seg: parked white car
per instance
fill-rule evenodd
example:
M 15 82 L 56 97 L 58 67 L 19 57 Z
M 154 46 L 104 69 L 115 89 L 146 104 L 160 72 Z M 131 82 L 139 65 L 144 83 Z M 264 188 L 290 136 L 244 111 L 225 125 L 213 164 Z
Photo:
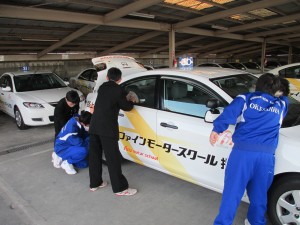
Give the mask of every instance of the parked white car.
M 50 124 L 54 122 L 54 109 L 60 99 L 66 96 L 66 93 L 72 89 L 66 85 L 60 77 L 51 72 L 7 72 L 0 76 L 0 110 L 9 115 L 15 118 L 16 124 L 19 129 L 24 129 L 28 126 L 37 126 Z M 85 103 L 85 99 L 82 93 L 78 91 L 81 100 L 80 107 L 83 108 Z
M 235 62 L 230 62 L 229 64 L 233 66 L 237 69 L 247 71 L 249 73 L 256 74 L 260 74 L 260 76 L 262 72 L 260 66 L 257 64 L 253 62 L 247 62 L 243 63 Z
M 236 68 L 228 63 L 202 63 L 196 66 L 199 67 L 216 67 L 225 68 L 236 69 Z
M 153 70 L 124 76 L 120 85 L 127 91 L 135 91 L 141 103 L 135 105 L 132 111 L 126 112 L 121 110 L 119 114 L 119 123 L 120 135 L 119 146 L 122 156 L 126 159 L 185 180 L 221 193 L 223 189 L 225 166 L 232 147 L 231 137 L 234 127 L 230 127 L 219 140 L 217 146 L 212 147 L 209 142 L 209 136 L 213 127 L 212 122 L 237 95 L 245 92 L 254 91 L 257 77 L 242 71 L 219 68 L 194 68 L 189 70 L 167 69 Z M 268 213 L 272 225 L 287 224 L 299 224 L 300 188 L 300 153 L 299 149 L 300 143 L 299 135 L 300 129 L 300 103 L 291 99 L 289 113 L 283 123 L 283 127 L 280 131 L 279 145 L 276 154 L 275 178 L 269 193 Z M 242 200 L 248 201 L 246 194 Z
M 145 71 L 147 70 L 141 63 L 137 62 L 134 58 L 126 56 L 120 55 L 113 55 L 109 56 L 104 56 L 91 59 L 94 65 L 94 68 L 89 68 L 81 72 L 75 77 L 70 78 L 70 82 L 69 86 L 79 90 L 86 96 L 93 91 L 97 91 L 99 86 L 105 81 L 108 69 L 112 67 L 116 67 L 121 70 L 123 75 Z
M 290 82 L 291 96 L 298 101 L 300 101 L 300 63 L 294 63 L 290 64 L 278 67 L 268 71 L 266 72 L 269 73 L 286 78 Z

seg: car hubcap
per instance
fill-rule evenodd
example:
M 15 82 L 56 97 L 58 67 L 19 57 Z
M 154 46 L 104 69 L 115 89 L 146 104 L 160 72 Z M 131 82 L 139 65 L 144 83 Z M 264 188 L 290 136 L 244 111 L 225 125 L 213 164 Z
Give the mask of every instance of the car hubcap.
M 19 111 L 16 111 L 15 114 L 15 119 L 18 127 L 22 126 L 21 125 L 21 119 L 22 121 L 21 116 L 21 115 Z
M 300 190 L 294 190 L 285 193 L 281 195 L 277 203 L 276 209 L 277 215 L 282 224 L 287 225 L 300 225 Z

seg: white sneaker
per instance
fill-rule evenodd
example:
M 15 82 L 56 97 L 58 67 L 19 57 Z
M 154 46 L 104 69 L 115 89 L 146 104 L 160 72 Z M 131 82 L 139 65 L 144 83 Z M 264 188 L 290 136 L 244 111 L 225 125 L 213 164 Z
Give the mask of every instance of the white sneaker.
M 76 174 L 77 173 L 73 166 L 73 165 L 68 163 L 67 160 L 64 160 L 61 165 L 61 168 L 65 170 L 67 174 L 72 175 Z
M 54 151 L 52 154 L 52 162 L 54 167 L 57 168 L 61 168 L 62 158 L 58 156 Z
M 105 181 L 103 181 L 101 185 L 97 187 L 93 188 L 90 188 L 90 191 L 94 192 L 95 191 L 99 189 L 99 188 L 103 188 L 107 186 L 109 184 Z
M 117 196 L 131 196 L 136 194 L 137 193 L 137 189 L 136 189 L 129 188 L 121 192 L 115 193 Z
M 251 225 L 247 218 L 245 220 L 245 225 Z

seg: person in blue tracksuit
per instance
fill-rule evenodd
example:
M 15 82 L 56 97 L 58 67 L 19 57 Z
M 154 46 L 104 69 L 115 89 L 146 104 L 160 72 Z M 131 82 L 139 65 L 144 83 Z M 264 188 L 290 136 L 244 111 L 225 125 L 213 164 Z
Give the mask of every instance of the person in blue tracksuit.
M 283 119 L 287 112 L 288 106 L 288 100 L 286 96 L 289 94 L 289 84 L 287 80 L 270 74 L 264 74 L 257 80 L 255 92 L 243 94 L 238 96 L 225 108 L 223 112 L 213 123 L 214 126 L 210 136 L 210 142 L 213 146 L 217 141 L 219 134 L 225 131 L 230 124 L 237 124 L 232 138 L 234 145 L 231 153 L 228 159 L 225 175 L 224 188 L 219 213 L 214 221 L 214 225 L 231 225 L 242 197 L 246 188 L 250 203 L 245 224 L 258 225 L 266 225 L 265 213 L 267 206 L 267 192 L 273 180 L 275 159 L 274 154 L 278 144 L 279 130 Z
M 52 156 L 53 162 L 54 167 L 59 168 L 63 168 L 66 172 L 66 173 L 71 175 L 77 173 L 73 166 L 80 168 L 84 168 L 88 167 L 87 156 L 88 155 L 89 137 L 88 130 L 92 114 L 84 110 L 79 117 L 75 116 L 71 118 L 61 130 L 57 136 L 55 141 L 54 152 Z

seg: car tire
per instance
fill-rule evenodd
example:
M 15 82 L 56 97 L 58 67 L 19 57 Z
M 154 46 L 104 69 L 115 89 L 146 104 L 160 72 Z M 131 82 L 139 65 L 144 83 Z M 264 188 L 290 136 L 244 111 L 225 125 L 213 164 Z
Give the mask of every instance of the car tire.
M 16 107 L 15 110 L 14 115 L 15 113 L 15 120 L 17 127 L 21 130 L 23 130 L 27 128 L 27 127 L 24 122 L 23 118 L 19 109 Z
M 300 222 L 300 175 L 296 174 L 291 174 L 282 177 L 274 181 L 270 189 L 268 194 L 269 198 L 268 203 L 268 216 L 270 221 L 272 225 L 283 225 L 291 224 L 289 225 L 299 224 Z

